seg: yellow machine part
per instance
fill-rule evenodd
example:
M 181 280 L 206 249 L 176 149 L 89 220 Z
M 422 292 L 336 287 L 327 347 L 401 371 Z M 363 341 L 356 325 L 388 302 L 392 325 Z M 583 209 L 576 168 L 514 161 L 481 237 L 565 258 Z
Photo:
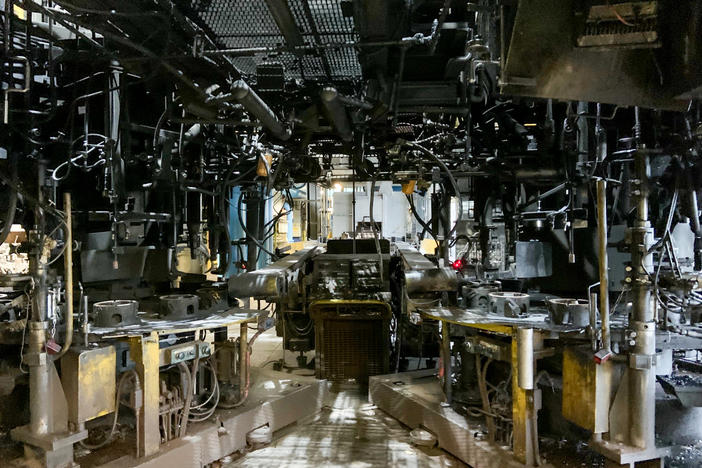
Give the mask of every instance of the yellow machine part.
M 598 364 L 593 360 L 593 352 L 587 347 L 567 347 L 563 354 L 563 392 L 562 413 L 565 418 L 583 428 L 596 433 L 609 432 L 609 412 L 622 372 L 621 366 L 611 360 Z

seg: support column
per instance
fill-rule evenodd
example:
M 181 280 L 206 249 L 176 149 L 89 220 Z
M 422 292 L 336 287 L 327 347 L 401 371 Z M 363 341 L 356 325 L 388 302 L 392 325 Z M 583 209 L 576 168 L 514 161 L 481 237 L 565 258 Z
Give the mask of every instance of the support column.
M 650 175 L 650 161 L 644 147 L 634 154 L 635 164 L 635 179 L 632 183 L 632 192 L 637 202 L 636 218 L 633 227 L 629 229 L 632 273 L 630 278 L 632 297 L 632 308 L 628 333 L 633 343 L 629 352 L 629 404 L 630 420 L 629 443 L 633 446 L 643 449 L 655 449 L 655 327 L 654 312 L 651 302 L 651 287 L 648 273 L 653 271 L 653 254 L 648 252 L 653 242 L 653 232 L 648 217 L 648 182 Z
M 136 365 L 135 369 L 141 382 L 143 391 L 143 404 L 139 412 L 138 424 L 139 450 L 138 457 L 144 457 L 152 455 L 159 451 L 160 443 L 159 414 L 159 347 L 158 336 L 156 332 L 151 332 L 149 336 L 143 337 L 134 337 L 129 339 L 130 355 Z
M 527 466 L 535 466 L 538 455 L 538 439 L 534 437 L 537 433 L 536 425 L 537 421 L 534 395 L 535 395 L 533 378 L 534 356 L 533 352 L 535 344 L 533 330 L 528 333 L 520 333 L 520 329 L 516 329 L 513 335 L 511 349 L 512 353 L 512 398 L 513 406 L 512 410 L 513 428 L 513 452 L 516 459 Z M 519 343 L 530 335 L 531 345 L 526 347 Z M 524 372 L 526 366 L 532 369 L 528 382 L 523 382 L 530 372 Z M 530 353 L 525 353 L 526 348 L 532 349 Z M 531 363 L 521 362 L 528 359 Z M 522 376 L 520 381 L 520 372 Z

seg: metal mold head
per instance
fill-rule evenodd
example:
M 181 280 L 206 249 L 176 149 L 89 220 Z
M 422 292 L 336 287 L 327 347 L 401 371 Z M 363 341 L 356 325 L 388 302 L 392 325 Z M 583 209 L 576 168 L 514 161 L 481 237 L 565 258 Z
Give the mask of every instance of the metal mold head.
M 199 298 L 197 295 L 189 294 L 175 294 L 171 295 L 159 296 L 160 302 L 159 315 L 161 318 L 165 318 L 173 320 L 179 320 L 192 318 L 198 316 L 199 312 Z
M 529 312 L 529 295 L 527 294 L 516 292 L 491 292 L 489 296 L 490 305 L 489 310 L 492 314 L 508 317 L 517 318 L 523 318 L 528 316 Z
M 95 303 L 93 306 L 93 323 L 98 327 L 118 327 L 137 324 L 141 321 L 137 316 L 139 303 L 137 301 L 131 300 L 110 300 Z
M 547 300 L 547 306 L 551 322 L 555 324 L 570 324 L 578 326 L 587 326 L 589 323 L 589 305 L 588 301 L 580 299 L 561 298 Z

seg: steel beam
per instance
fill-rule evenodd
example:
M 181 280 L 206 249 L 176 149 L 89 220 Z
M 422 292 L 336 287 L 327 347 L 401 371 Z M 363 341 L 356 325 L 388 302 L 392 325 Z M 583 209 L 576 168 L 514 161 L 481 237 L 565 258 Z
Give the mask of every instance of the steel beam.
M 304 41 L 301 33 L 295 21 L 287 1 L 285 0 L 264 0 L 267 6 L 282 35 L 284 36 L 286 43 L 290 49 L 293 49 L 304 45 Z

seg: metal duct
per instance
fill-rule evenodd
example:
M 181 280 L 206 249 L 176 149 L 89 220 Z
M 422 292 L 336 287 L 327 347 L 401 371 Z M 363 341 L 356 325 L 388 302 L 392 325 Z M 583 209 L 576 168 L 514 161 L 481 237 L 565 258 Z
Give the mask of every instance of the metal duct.
M 458 288 L 456 272 L 449 268 L 444 267 L 425 270 L 409 270 L 404 272 L 407 294 L 413 294 L 446 291 L 454 291 Z
M 294 51 L 296 47 L 304 46 L 304 41 L 299 29 L 296 24 L 289 6 L 286 0 L 265 0 L 269 10 L 282 35 L 283 35 L 289 48 Z
M 257 118 L 261 123 L 272 135 L 281 140 L 288 140 L 291 135 L 291 131 L 282 124 L 267 104 L 242 80 L 237 80 L 232 86 L 232 95 L 246 110 Z
M 352 141 L 353 137 L 353 132 L 344 106 L 336 89 L 331 87 L 327 87 L 322 90 L 320 94 L 323 104 L 326 109 L 333 124 L 343 141 L 348 142 Z

